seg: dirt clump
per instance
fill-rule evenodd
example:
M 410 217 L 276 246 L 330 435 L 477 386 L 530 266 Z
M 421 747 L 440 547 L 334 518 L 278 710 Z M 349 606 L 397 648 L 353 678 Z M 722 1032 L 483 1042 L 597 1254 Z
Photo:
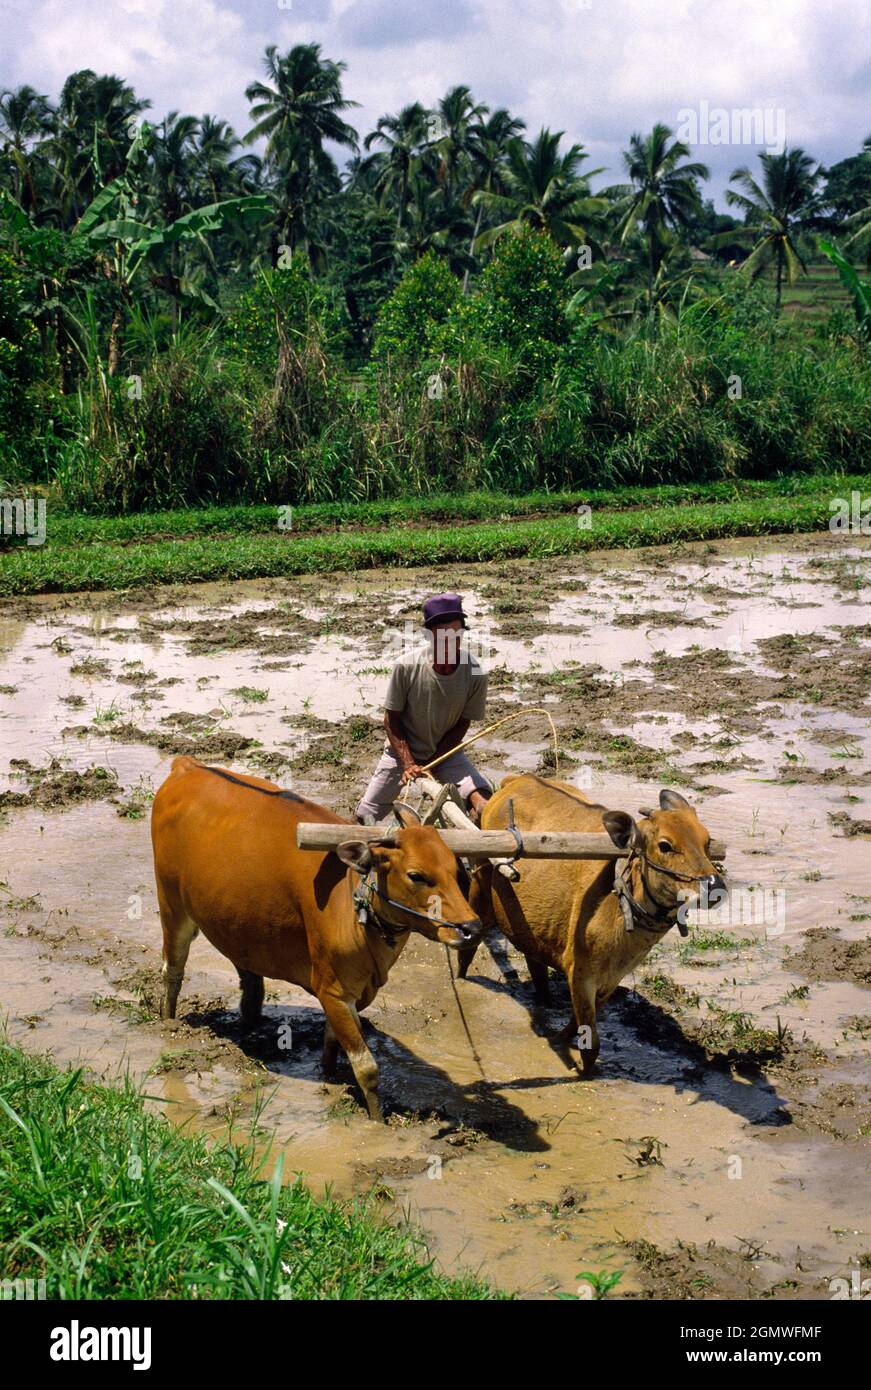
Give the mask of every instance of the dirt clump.
M 855 941 L 846 940 L 833 928 L 811 928 L 805 932 L 801 951 L 789 953 L 785 962 L 786 968 L 812 981 L 831 981 L 848 980 L 858 985 L 871 986 L 871 936 Z
M 324 626 L 283 605 L 233 614 L 229 616 L 204 619 L 141 619 L 141 625 L 144 631 L 157 635 L 170 634 L 184 638 L 190 655 L 200 655 L 222 650 L 251 649 L 263 655 L 282 657 L 294 652 L 307 650 L 314 638 L 322 634 Z
M 704 1246 L 678 1240 L 672 1249 L 665 1250 L 646 1240 L 626 1241 L 626 1247 L 639 1266 L 643 1288 L 641 1295 L 624 1295 L 646 1299 L 695 1300 L 732 1298 L 739 1299 L 819 1297 L 822 1285 L 818 1281 L 804 1282 L 808 1277 L 785 1277 L 773 1286 L 767 1286 L 753 1260 L 772 1258 L 764 1250 L 764 1242 L 757 1246 L 750 1240 L 742 1240 L 742 1249 L 733 1251 L 711 1240 Z
M 27 783 L 27 791 L 6 790 L 0 793 L 0 808 L 15 807 L 37 807 L 41 809 L 62 809 L 81 802 L 113 797 L 120 789 L 116 774 L 110 769 L 95 764 L 82 772 L 68 768 L 57 758 L 52 758 L 44 768 L 36 767 L 26 759 L 10 759 L 10 766 L 14 775 L 22 777 Z
M 836 813 L 829 813 L 829 820 L 834 827 L 841 830 L 844 837 L 851 838 L 867 835 L 871 835 L 871 821 L 851 817 L 848 812 L 841 811 Z
M 204 760 L 232 761 L 241 751 L 258 747 L 257 740 L 231 731 L 216 728 L 208 722 L 201 724 L 199 716 L 189 715 L 188 719 L 195 722 L 187 726 L 199 730 L 193 734 L 167 730 L 145 730 L 128 721 L 101 726 L 100 733 L 120 742 L 145 744 L 173 756 L 189 755 Z M 97 731 L 92 725 L 67 726 L 63 731 L 64 736 L 86 737 Z M 183 715 L 168 716 L 163 722 L 171 724 L 185 723 Z
M 867 714 L 867 702 L 871 689 L 871 646 L 866 645 L 871 634 L 871 625 L 832 628 L 827 633 L 781 634 L 759 640 L 756 645 L 766 664 L 777 670 L 788 684 L 788 697 L 836 709 Z

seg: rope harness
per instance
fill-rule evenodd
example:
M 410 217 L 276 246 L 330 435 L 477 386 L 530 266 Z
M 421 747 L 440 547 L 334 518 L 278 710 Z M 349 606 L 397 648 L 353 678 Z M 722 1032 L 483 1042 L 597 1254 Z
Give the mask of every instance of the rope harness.
M 617 897 L 623 913 L 625 930 L 632 932 L 636 926 L 653 934 L 659 934 L 677 924 L 681 937 L 688 936 L 688 928 L 685 922 L 676 918 L 682 904 L 662 904 L 656 897 L 645 878 L 643 864 L 669 877 L 686 882 L 698 882 L 698 876 L 683 874 L 651 861 L 642 851 L 632 849 L 626 859 L 617 861 L 613 891 Z M 644 890 L 659 910 L 651 914 L 633 895 L 629 887 L 628 879 L 634 859 L 641 865 L 640 874 Z M 670 916 L 675 911 L 675 917 Z
M 358 920 L 364 928 L 370 928 L 376 931 L 392 949 L 399 938 L 407 934 L 412 928 L 399 926 L 380 917 L 372 904 L 372 898 L 376 897 L 388 905 L 416 918 L 428 921 L 434 925 L 457 929 L 458 925 L 441 917 L 420 911 L 386 896 L 377 886 L 374 877 L 374 870 L 369 870 L 353 892 L 353 900 Z

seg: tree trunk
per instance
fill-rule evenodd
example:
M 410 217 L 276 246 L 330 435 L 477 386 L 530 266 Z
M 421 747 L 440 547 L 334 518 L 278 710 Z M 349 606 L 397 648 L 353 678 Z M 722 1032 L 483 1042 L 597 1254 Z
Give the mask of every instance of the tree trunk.
M 655 261 L 654 234 L 651 229 L 649 236 L 648 275 L 648 316 L 652 318 L 654 309 L 653 296 L 653 291 L 655 279 Z
M 171 329 L 173 338 L 176 337 L 178 326 L 178 306 L 177 289 L 174 288 L 171 298 Z M 177 243 L 173 243 L 170 252 L 170 265 L 171 277 L 175 288 L 178 284 L 177 265 Z
M 783 274 L 783 253 L 780 245 L 778 242 L 777 259 L 776 286 L 776 314 L 779 315 L 781 310 L 782 276 Z
M 469 255 L 472 256 L 474 252 L 474 246 L 479 234 L 483 210 L 483 206 L 479 203 L 475 227 L 469 249 Z M 467 295 L 470 271 L 467 266 L 464 276 L 462 289 L 463 295 Z
M 122 308 L 120 304 L 114 310 L 111 322 L 108 344 L 108 376 L 116 376 L 120 364 L 121 350 L 121 338 Z

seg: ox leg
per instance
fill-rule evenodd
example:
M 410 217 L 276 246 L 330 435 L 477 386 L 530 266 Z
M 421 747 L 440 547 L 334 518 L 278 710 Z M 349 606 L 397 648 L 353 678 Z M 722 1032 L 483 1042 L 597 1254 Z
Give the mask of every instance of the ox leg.
M 547 965 L 529 956 L 525 956 L 526 962 L 534 988 L 535 999 L 537 1003 L 544 1004 L 550 1002 L 551 996 L 549 981 L 549 973 Z
M 330 1077 L 335 1074 L 337 1064 L 338 1042 L 337 1038 L 329 1019 L 325 1017 L 325 1023 L 322 1062 L 322 1068 L 325 1076 Z
M 570 1025 L 569 1037 L 577 1033 L 579 1041 L 580 1069 L 584 1075 L 588 1075 L 593 1071 L 599 1052 L 599 1038 L 596 1022 L 596 993 L 595 986 L 572 977 L 570 981 L 574 1015 L 574 1019 Z
M 237 968 L 241 988 L 240 1011 L 243 1023 L 247 1029 L 255 1027 L 261 1022 L 264 996 L 264 977 L 253 972 Z
M 347 1056 L 366 1103 L 370 1119 L 380 1122 L 384 1119 L 377 1091 L 378 1077 L 378 1066 L 364 1040 L 356 1007 L 353 1003 L 330 997 L 322 997 L 320 1001 L 335 1039 L 341 1045 Z
M 190 946 L 199 929 L 185 914 L 174 914 L 164 902 L 159 900 L 160 912 L 163 934 L 163 947 L 161 1015 L 162 1019 L 175 1019 L 177 1001 L 183 979 Z
M 457 978 L 462 979 L 466 979 L 468 971 L 473 961 L 480 942 L 478 941 L 473 945 L 459 949 L 458 954 Z
M 493 915 L 491 895 L 492 865 L 485 862 L 473 873 L 469 882 L 467 897 L 474 914 L 482 921 L 484 930 L 475 943 L 458 951 L 457 978 L 465 979 L 485 932 L 496 924 Z

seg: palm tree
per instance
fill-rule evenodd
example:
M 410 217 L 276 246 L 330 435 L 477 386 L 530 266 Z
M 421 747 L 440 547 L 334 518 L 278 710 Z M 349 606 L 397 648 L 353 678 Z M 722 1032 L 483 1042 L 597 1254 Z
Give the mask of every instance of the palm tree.
M 385 115 L 379 119 L 374 130 L 365 137 L 364 146 L 368 151 L 377 142 L 385 147 L 361 162 L 359 173 L 365 181 L 370 175 L 372 191 L 381 203 L 395 200 L 397 211 L 397 228 L 401 228 L 405 220 L 409 199 L 410 180 L 418 168 L 428 136 L 428 113 L 421 103 L 415 102 L 405 107 L 395 115 Z
M 855 212 L 847 219 L 848 225 L 856 225 L 856 230 L 847 240 L 847 245 L 868 243 L 868 253 L 871 257 L 871 201 L 867 201 L 865 205 Z M 852 182 L 855 189 L 859 196 L 867 200 L 869 187 L 871 183 L 871 134 L 864 139 L 862 152 L 855 162 L 859 166 L 855 171 Z
M 443 186 L 445 204 L 454 198 L 462 172 L 470 168 L 475 128 L 487 114 L 488 108 L 484 105 L 474 102 L 469 87 L 461 85 L 450 89 L 444 98 L 440 100 L 434 113 L 436 126 L 434 144 L 434 151 L 439 159 L 439 178 Z
M 430 251 L 446 259 L 455 273 L 465 271 L 469 265 L 469 258 L 465 249 L 471 229 L 471 222 L 461 205 L 455 202 L 446 204 L 440 191 L 424 170 L 419 170 L 411 176 L 407 214 L 403 227 L 397 230 L 395 242 L 398 261 L 409 263 L 415 261 Z
M 99 76 L 89 68 L 72 74 L 64 83 L 54 120 L 50 144 L 60 180 L 59 211 L 64 225 L 71 226 L 92 201 L 98 189 L 110 183 L 124 172 L 135 119 L 152 104 L 146 100 L 139 100 L 131 88 L 119 78 L 109 75 Z
M 193 207 L 192 195 L 198 134 L 200 129 L 199 118 L 172 111 L 153 130 L 150 148 L 150 176 L 157 208 L 166 224 L 171 222 Z
M 478 236 L 474 249 L 484 249 L 505 233 L 515 234 L 524 226 L 531 226 L 547 233 L 561 247 L 586 241 L 585 223 L 605 208 L 605 200 L 591 196 L 587 179 L 602 170 L 595 170 L 586 176 L 579 176 L 579 167 L 588 156 L 581 145 L 572 145 L 564 155 L 558 151 L 563 133 L 543 129 L 531 144 L 516 137 L 507 143 L 507 157 L 503 176 L 504 192 L 483 189 L 474 194 L 472 201 L 502 220 Z
M 0 94 L 0 136 L 3 142 L 3 153 L 10 161 L 14 170 L 14 195 L 17 202 L 32 211 L 35 207 L 37 199 L 30 159 L 32 144 L 48 134 L 51 128 L 52 111 L 47 97 L 38 93 L 30 85 L 23 85 L 14 90 L 7 90 Z M 27 199 L 22 198 L 26 188 Z
M 246 98 L 253 103 L 251 114 L 257 122 L 245 138 L 246 145 L 262 137 L 267 137 L 266 157 L 280 162 L 290 137 L 300 134 L 315 148 L 326 140 L 355 149 L 357 144 L 357 132 L 341 118 L 339 113 L 359 104 L 342 97 L 341 76 L 347 65 L 321 59 L 319 44 L 296 45 L 285 57 L 279 55 L 275 45 L 266 48 L 265 67 L 273 86 L 255 81 L 246 90 Z
M 238 154 L 242 143 L 229 123 L 217 117 L 204 114 L 199 123 L 194 161 L 195 165 L 195 183 L 205 202 L 213 202 L 232 194 L 257 192 L 263 162 L 255 154 Z
M 818 185 L 823 172 L 803 150 L 796 148 L 777 154 L 762 151 L 760 158 L 763 168 L 762 186 L 757 182 L 748 167 L 741 167 L 732 174 L 730 179 L 746 191 L 727 190 L 725 200 L 745 213 L 745 227 L 738 230 L 737 238 L 755 241 L 755 246 L 742 269 L 755 277 L 774 260 L 776 271 L 776 312 L 780 312 L 783 275 L 785 271 L 788 283 L 793 284 L 800 267 L 806 271 L 806 265 L 795 240 L 820 225 Z
M 149 179 L 154 207 L 164 225 L 170 225 L 196 205 L 194 192 L 196 144 L 200 126 L 198 118 L 172 111 L 151 131 Z M 174 284 L 179 281 L 179 244 L 175 241 L 169 246 L 168 259 L 169 283 Z M 174 333 L 177 327 L 178 299 L 174 293 L 171 298 L 172 329 Z M 138 202 L 138 193 L 134 198 L 134 203 Z
M 702 206 L 697 182 L 710 177 L 708 166 L 698 162 L 682 163 L 690 154 L 689 146 L 677 139 L 669 146 L 673 133 L 665 124 L 657 123 L 647 137 L 633 133 L 628 150 L 622 155 L 631 183 L 606 190 L 606 195 L 615 199 L 614 210 L 618 219 L 617 233 L 622 244 L 639 227 L 647 243 L 647 260 L 648 304 L 654 304 L 654 289 L 657 277 L 668 252 L 672 232 L 685 229 Z
M 245 90 L 255 124 L 245 137 L 245 144 L 266 138 L 265 162 L 276 181 L 276 198 L 279 208 L 279 232 L 292 248 L 304 244 L 313 262 L 317 259 L 316 209 L 321 201 L 340 187 L 338 172 L 331 156 L 323 149 L 326 140 L 356 151 L 358 135 L 340 114 L 358 104 L 343 97 L 341 81 L 345 64 L 322 59 L 319 44 L 297 45 L 282 57 L 274 44 L 266 48 L 265 67 L 269 83 L 255 82 Z
M 503 177 L 508 147 L 511 141 L 520 137 L 526 125 L 521 119 L 513 117 L 505 108 L 498 108 L 485 120 L 481 120 L 470 129 L 469 152 L 471 164 L 471 179 L 467 195 L 470 203 L 476 192 L 504 194 L 506 190 Z M 485 204 L 479 200 L 477 204 L 476 218 L 469 249 L 470 258 L 480 233 Z M 464 275 L 463 292 L 467 292 L 470 271 L 468 267 Z

